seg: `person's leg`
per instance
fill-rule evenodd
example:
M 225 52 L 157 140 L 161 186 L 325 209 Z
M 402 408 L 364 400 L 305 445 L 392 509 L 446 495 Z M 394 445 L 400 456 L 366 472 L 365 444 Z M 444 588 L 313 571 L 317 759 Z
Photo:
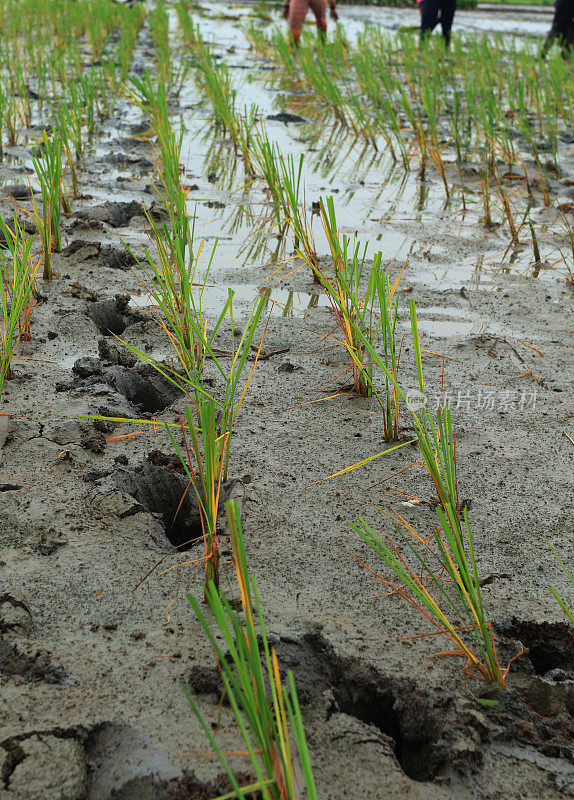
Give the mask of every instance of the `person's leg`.
M 309 6 L 308 0 L 290 0 L 289 11 L 289 26 L 294 42 L 298 44 L 304 22 Z
M 422 41 L 427 38 L 437 25 L 440 6 L 440 0 L 423 0 L 422 6 L 420 35 Z
M 317 28 L 322 39 L 326 39 L 327 23 L 327 0 L 309 0 L 309 5 L 316 19 Z
M 442 0 L 441 7 L 441 13 L 440 17 L 442 32 L 447 48 L 450 44 L 451 30 L 456 9 L 456 0 Z
M 566 51 L 569 50 L 568 41 L 568 34 L 574 18 L 574 0 L 557 0 L 555 10 L 553 22 L 543 47 L 542 54 L 544 58 L 553 43 L 556 39 Z

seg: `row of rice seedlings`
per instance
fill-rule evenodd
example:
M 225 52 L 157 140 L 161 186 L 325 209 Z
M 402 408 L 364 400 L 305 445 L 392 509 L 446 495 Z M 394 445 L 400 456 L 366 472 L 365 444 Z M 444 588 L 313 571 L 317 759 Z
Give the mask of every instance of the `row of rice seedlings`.
M 194 239 L 194 221 L 190 221 L 187 209 L 187 192 L 182 185 L 180 165 L 183 130 L 176 136 L 168 117 L 165 74 L 161 71 L 155 81 L 147 71 L 141 78 L 132 78 L 132 98 L 148 116 L 157 138 L 158 160 L 160 180 L 156 186 L 158 196 L 167 213 L 167 218 L 159 223 L 149 216 L 150 234 L 155 250 L 145 249 L 145 261 L 138 262 L 143 274 L 140 283 L 153 302 L 146 312 L 154 319 L 168 337 L 176 358 L 175 362 L 158 361 L 143 350 L 124 342 L 131 351 L 180 389 L 193 403 L 187 407 L 180 426 L 187 458 L 186 470 L 197 494 L 203 526 L 206 550 L 205 585 L 219 581 L 219 553 L 216 527 L 221 483 L 227 480 L 234 424 L 255 370 L 261 347 L 254 344 L 265 303 L 262 298 L 256 302 L 239 337 L 233 311 L 233 292 L 229 290 L 228 297 L 213 326 L 208 333 L 203 300 L 217 243 L 213 247 L 206 267 L 200 276 L 199 263 L 203 242 L 196 246 Z M 212 363 L 218 376 L 217 385 L 224 387 L 215 395 L 204 375 L 206 359 Z M 223 343 L 230 342 L 230 350 L 217 349 Z M 250 357 L 254 364 L 247 368 Z
M 14 375 L 11 366 L 19 341 L 30 338 L 29 327 L 29 318 L 34 299 L 36 271 L 39 263 L 34 264 L 31 254 L 32 241 L 25 233 L 16 215 L 14 215 L 14 224 L 12 229 L 0 217 L 0 230 L 6 243 L 5 249 L 0 249 L 0 307 L 2 315 L 2 325 L 0 355 L 0 398 L 2 394 L 5 382 Z
M 163 79 L 168 92 L 172 92 L 177 96 L 180 92 L 189 70 L 189 62 L 183 58 L 175 49 L 170 47 L 169 18 L 164 1 L 160 0 L 156 3 L 149 16 L 150 32 L 154 41 L 158 72 L 163 75 Z
M 224 396 L 218 403 L 222 410 L 219 444 L 223 468 L 223 480 L 227 478 L 229 455 L 233 425 L 249 383 L 253 369 L 239 395 L 242 378 L 263 310 L 263 302 L 257 301 L 249 315 L 241 337 L 231 336 L 231 350 L 223 356 L 216 355 L 215 340 L 223 331 L 224 321 L 229 320 L 231 331 L 235 331 L 233 315 L 233 291 L 229 291 L 228 297 L 210 334 L 207 333 L 203 304 L 203 298 L 217 244 L 213 247 L 206 266 L 200 278 L 198 268 L 203 242 L 195 250 L 194 237 L 195 222 L 190 222 L 187 209 L 187 192 L 181 184 L 180 162 L 183 131 L 176 137 L 168 118 L 165 86 L 160 75 L 156 85 L 147 72 L 141 79 L 133 77 L 132 84 L 136 91 L 134 97 L 150 116 L 159 146 L 161 184 L 155 188 L 169 218 L 159 225 L 148 217 L 157 254 L 156 258 L 146 249 L 147 263 L 140 263 L 144 276 L 143 284 L 161 314 L 156 318 L 168 335 L 177 355 L 178 368 L 170 369 L 157 363 L 144 352 L 132 348 L 139 356 L 153 365 L 178 386 L 192 395 L 198 410 L 206 399 L 214 400 L 204 386 L 203 373 L 206 356 L 214 363 L 225 384 Z M 230 369 L 225 366 L 225 358 L 231 358 Z
M 464 40 L 464 48 L 459 44 L 456 59 L 441 60 L 436 46 L 419 53 L 413 46 L 413 37 L 399 36 L 399 43 L 372 29 L 366 29 L 355 49 L 346 44 L 344 51 L 349 57 L 336 59 L 337 70 L 328 71 L 328 58 L 322 61 L 321 73 L 315 84 L 309 66 L 313 64 L 312 54 L 303 46 L 298 54 L 301 68 L 290 62 L 286 65 L 293 73 L 306 74 L 310 85 L 324 97 L 337 96 L 337 120 L 351 113 L 363 134 L 368 127 L 368 118 L 386 141 L 395 159 L 400 153 L 403 165 L 409 168 L 403 120 L 408 121 L 420 151 L 421 175 L 429 157 L 434 161 L 445 188 L 449 190 L 443 152 L 445 148 L 443 118 L 448 122 L 457 155 L 457 170 L 460 175 L 463 152 L 460 131 L 464 130 L 465 150 L 477 147 L 500 151 L 511 166 L 518 157 L 506 113 L 509 94 L 519 80 L 512 84 L 500 70 L 495 70 L 496 79 L 482 66 L 478 72 L 475 68 L 478 59 L 484 57 L 485 41 Z M 539 115 L 539 124 L 544 124 L 553 155 L 557 156 L 557 136 L 556 81 L 552 78 L 551 88 L 539 90 L 537 81 L 528 81 L 530 99 L 544 96 L 543 108 L 552 113 L 552 123 L 546 125 L 544 113 Z M 544 167 L 531 129 L 528 140 L 540 177 L 544 179 Z M 456 103 L 445 103 L 444 85 L 455 85 L 458 81 L 463 88 L 463 94 L 455 91 Z M 517 72 L 524 73 L 537 54 L 529 53 L 516 58 Z M 504 45 L 502 41 L 489 48 L 488 62 L 499 58 Z M 260 42 L 264 37 L 248 31 L 252 41 L 265 52 L 269 50 Z M 345 95 L 331 85 L 345 81 Z M 268 53 L 282 59 L 279 47 Z M 275 46 L 279 34 L 274 34 L 270 40 Z M 361 92 L 360 97 L 353 88 L 354 80 Z M 353 74 L 345 69 L 352 62 Z M 567 90 L 557 89 L 565 95 L 568 106 Z M 541 184 L 545 201 L 545 180 Z M 422 105 L 425 112 L 423 117 L 418 109 Z M 523 121 L 529 118 L 522 113 Z
M 404 547 L 390 536 L 380 536 L 363 517 L 351 526 L 392 571 L 398 584 L 373 571 L 376 579 L 388 586 L 433 624 L 439 634 L 446 636 L 455 647 L 443 655 L 459 655 L 466 660 L 464 673 L 504 688 L 508 668 L 502 669 L 498 661 L 492 629 L 483 604 L 474 543 L 466 506 L 460 507 L 457 481 L 456 440 L 448 403 L 442 404 L 435 420 L 424 404 L 424 381 L 415 303 L 411 300 L 410 309 L 414 351 L 422 405 L 420 416 L 408 400 L 403 390 L 379 353 L 356 325 L 355 332 L 366 348 L 373 362 L 396 390 L 409 410 L 416 434 L 421 460 L 440 500 L 437 507 L 438 525 L 431 538 L 422 536 L 393 509 L 388 514 L 401 534 Z
M 194 56 L 194 63 L 197 68 L 196 75 L 209 99 L 213 108 L 216 124 L 222 126 L 228 134 L 243 157 L 246 174 L 252 174 L 253 170 L 250 157 L 250 148 L 256 125 L 258 109 L 255 105 L 244 108 L 242 113 L 238 113 L 236 106 L 236 92 L 233 87 L 228 67 L 224 62 L 216 61 L 209 46 L 202 38 L 198 28 L 195 28 L 190 18 L 187 6 L 181 1 L 177 7 L 179 22 L 186 44 Z
M 0 60 L 6 85 L 4 93 L 13 107 L 7 110 L 6 120 L 11 124 L 10 143 L 16 143 L 18 129 L 31 123 L 32 105 L 28 99 L 30 89 L 35 91 L 34 106 L 41 111 L 48 100 L 52 106 L 75 110 L 82 104 L 88 135 L 93 132 L 95 112 L 102 118 L 108 114 L 129 68 L 137 36 L 145 17 L 145 9 L 139 6 L 133 12 L 120 6 L 110 6 L 106 0 L 95 3 L 82 2 L 71 5 L 63 0 L 55 0 L 46 6 L 44 2 L 39 17 L 34 15 L 38 4 L 31 0 L 22 0 L 17 15 L 11 3 L 7 3 L 9 13 L 15 14 L 17 26 L 6 25 L 7 31 Z M 83 36 L 89 41 L 89 31 L 103 43 L 94 45 L 100 56 L 95 66 L 85 67 L 80 42 Z M 51 21 L 65 17 L 71 11 L 71 20 L 64 26 L 65 34 L 54 42 Z M 122 32 L 116 43 L 107 43 L 111 32 L 117 28 Z M 78 159 L 83 148 L 76 131 L 75 141 Z M 25 22 L 29 19 L 41 20 L 41 24 L 31 25 Z
M 257 795 L 267 800 L 296 800 L 304 792 L 308 800 L 316 800 L 317 794 L 295 683 L 291 671 L 287 671 L 287 685 L 283 685 L 278 658 L 267 637 L 264 619 L 255 580 L 249 572 L 239 511 L 232 500 L 226 506 L 235 569 L 241 596 L 243 619 L 212 582 L 207 586 L 207 599 L 215 624 L 214 628 L 192 595 L 188 595 L 188 599 L 212 646 L 225 690 L 256 779 L 245 787 L 240 785 L 210 726 L 202 714 L 193 695 L 183 681 L 182 688 L 205 734 L 231 782 L 232 792 L 217 799 L 245 798 Z

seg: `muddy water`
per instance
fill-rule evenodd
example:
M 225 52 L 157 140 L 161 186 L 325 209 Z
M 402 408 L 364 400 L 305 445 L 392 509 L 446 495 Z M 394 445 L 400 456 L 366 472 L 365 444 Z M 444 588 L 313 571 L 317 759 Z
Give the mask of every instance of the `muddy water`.
M 485 243 L 478 261 L 473 251 L 478 229 L 475 224 L 482 214 L 478 185 L 468 198 L 464 214 L 457 194 L 447 203 L 439 181 L 418 182 L 414 170 L 407 174 L 392 162 L 381 140 L 376 151 L 321 124 L 287 124 L 267 119 L 266 128 L 269 141 L 276 142 L 282 153 L 304 158 L 303 178 L 306 207 L 329 195 L 334 195 L 341 232 L 369 243 L 369 254 L 382 250 L 385 259 L 416 263 L 415 273 L 445 287 L 464 282 L 477 284 L 497 269 L 506 248 L 501 238 L 493 244 Z M 180 100 L 183 111 L 175 117 L 186 129 L 183 154 L 188 184 L 195 188 L 190 193 L 190 212 L 197 216 L 197 233 L 211 245 L 218 238 L 213 278 L 237 289 L 242 286 L 241 298 L 246 300 L 245 287 L 249 284 L 254 297 L 280 259 L 287 260 L 283 275 L 292 271 L 291 252 L 266 222 L 271 210 L 262 186 L 247 187 L 230 143 L 213 132 L 193 88 L 184 87 Z M 304 117 L 307 110 L 313 115 L 313 102 L 276 90 L 270 64 L 252 54 L 238 24 L 250 20 L 251 6 L 221 3 L 197 18 L 202 36 L 213 44 L 215 52 L 229 64 L 236 89 L 236 108 L 256 104 L 263 119 L 286 107 Z M 460 12 L 456 21 L 459 30 L 543 35 L 548 25 L 548 10 L 530 10 L 516 13 L 499 10 L 494 15 L 484 11 Z M 368 21 L 391 31 L 417 23 L 417 10 L 346 6 L 341 10 L 347 35 L 352 39 Z M 458 243 L 468 239 L 470 254 L 454 261 L 441 258 L 454 237 Z M 329 249 L 316 216 L 314 230 L 317 254 L 326 256 Z M 528 269 L 528 253 L 515 253 L 513 270 Z M 430 224 L 436 233 L 431 242 L 419 233 Z M 550 240 L 545 229 L 541 228 L 541 241 Z M 544 279 L 547 275 L 544 269 L 538 275 Z M 274 21 L 283 24 L 278 14 Z

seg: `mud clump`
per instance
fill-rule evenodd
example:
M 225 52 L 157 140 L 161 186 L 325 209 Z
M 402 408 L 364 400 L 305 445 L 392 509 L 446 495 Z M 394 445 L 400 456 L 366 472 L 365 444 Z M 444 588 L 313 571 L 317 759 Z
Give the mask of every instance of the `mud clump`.
M 123 345 L 119 345 L 108 337 L 98 340 L 98 351 L 100 359 L 111 365 L 117 366 L 132 367 L 136 365 L 138 360 L 136 356 L 127 348 Z
M 281 112 L 275 114 L 267 115 L 267 120 L 277 121 L 281 122 L 285 124 L 299 124 L 304 123 L 309 121 L 296 114 L 288 112 Z
M 125 248 L 119 248 L 112 245 L 103 245 L 100 250 L 99 255 L 99 259 L 109 268 L 127 271 L 136 267 L 138 263 L 137 259 L 130 251 Z
M 87 315 L 94 321 L 100 332 L 104 336 L 119 335 L 123 334 L 129 324 L 131 313 L 128 308 L 130 299 L 128 295 L 117 295 L 113 298 L 95 302 L 89 305 L 86 311 Z
M 126 227 L 133 217 L 143 215 L 141 204 L 136 201 L 129 202 L 106 202 L 78 212 L 77 217 L 78 221 L 89 224 L 94 223 L 104 223 L 114 228 Z

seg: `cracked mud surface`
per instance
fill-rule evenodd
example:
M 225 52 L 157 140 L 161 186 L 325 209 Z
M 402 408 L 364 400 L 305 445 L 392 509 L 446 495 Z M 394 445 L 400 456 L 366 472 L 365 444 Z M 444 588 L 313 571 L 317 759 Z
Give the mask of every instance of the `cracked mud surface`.
M 405 263 L 395 247 L 397 228 L 413 250 L 401 281 L 400 330 L 408 330 L 408 299 L 416 298 L 429 391 L 438 397 L 442 383 L 454 399 L 460 489 L 470 511 L 486 606 L 494 622 L 501 662 L 528 651 L 511 666 L 507 691 L 494 709 L 475 701 L 486 687 L 465 679 L 457 660 L 429 657 L 444 646 L 428 634 L 430 629 L 395 597 L 384 597 L 350 553 L 377 567 L 347 523 L 363 515 L 382 531 L 391 528 L 376 507 L 390 501 L 426 536 L 436 523 L 432 503 L 411 503 L 405 493 L 428 499 L 432 493 L 422 472 L 413 469 L 390 478 L 414 459 L 410 446 L 331 482 L 315 482 L 384 448 L 380 415 L 369 400 L 338 398 L 300 405 L 331 393 L 328 384 L 347 367 L 342 351 L 323 342 L 334 323 L 304 269 L 292 274 L 281 287 L 301 300 L 293 316 L 271 315 L 263 348 L 271 356 L 259 362 L 233 438 L 229 493 L 241 498 L 249 564 L 257 580 L 269 631 L 283 667 L 295 671 L 320 796 L 331 800 L 568 798 L 574 796 L 574 647 L 572 631 L 547 588 L 550 583 L 568 599 L 569 587 L 546 548 L 548 538 L 572 564 L 572 446 L 562 431 L 572 429 L 574 367 L 572 293 L 560 279 L 539 281 L 501 272 L 480 281 L 472 267 L 483 252 L 504 246 L 501 229 L 458 228 L 447 213 L 437 213 L 432 225 L 411 220 L 383 229 L 380 246 L 393 248 L 389 272 L 395 276 Z M 186 800 L 215 797 L 229 788 L 179 687 L 182 678 L 192 686 L 209 723 L 233 731 L 230 710 L 224 703 L 219 720 L 220 685 L 210 649 L 185 600 L 183 590 L 202 591 L 188 564 L 195 551 L 169 553 L 173 545 L 198 535 L 194 505 L 185 502 L 173 522 L 185 483 L 161 426 L 124 440 L 115 438 L 135 430 L 124 424 L 81 418 L 90 414 L 174 422 L 186 404 L 175 388 L 147 369 L 113 334 L 155 357 L 167 358 L 170 345 L 145 313 L 138 269 L 123 240 L 139 258 L 148 244 L 141 204 L 153 211 L 153 151 L 135 137 L 143 124 L 134 111 L 120 108 L 112 133 L 102 139 L 79 178 L 85 195 L 64 223 L 67 248 L 53 259 L 59 278 L 41 287 L 43 302 L 32 311 L 33 340 L 23 346 L 18 378 L 6 387 L 0 420 L 0 781 L 1 800 Z M 198 189 L 198 233 L 212 243 L 234 201 L 203 154 L 191 158 L 186 178 Z M 225 230 L 214 278 L 213 322 L 219 290 L 235 285 L 243 314 L 262 275 L 258 264 L 241 265 Z M 415 389 L 416 375 L 407 337 L 401 364 L 406 387 Z M 221 21 L 222 47 L 235 41 L 237 27 Z M 296 120 L 279 117 L 268 121 L 298 136 Z M 29 203 L 16 175 L 10 177 L 11 195 Z M 232 598 L 238 595 L 229 569 L 221 582 Z M 1 217 L 10 218 L 11 199 L 2 192 Z M 222 528 L 222 560 L 229 560 L 229 543 Z M 214 391 L 221 389 L 215 369 L 207 364 Z M 238 736 L 224 736 L 229 750 L 239 746 Z M 240 757 L 230 759 L 239 772 L 249 769 Z M 312 194 L 319 196 L 322 177 L 313 177 Z M 403 439 L 410 436 L 406 414 L 401 420 Z M 198 98 L 182 98 L 183 115 Z M 555 199 L 571 190 L 554 183 Z M 141 581 L 162 557 L 162 567 Z

